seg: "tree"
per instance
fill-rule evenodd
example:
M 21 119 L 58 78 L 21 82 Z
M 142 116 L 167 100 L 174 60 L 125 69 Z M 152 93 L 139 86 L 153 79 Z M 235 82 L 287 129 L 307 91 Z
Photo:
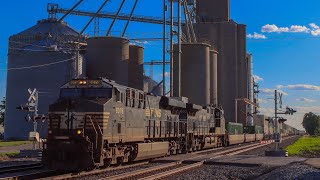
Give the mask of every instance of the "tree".
M 311 135 L 320 135 L 320 116 L 318 116 L 311 112 L 304 114 L 303 124 L 302 122 L 304 128 L 305 128 L 307 133 Z
M 4 125 L 5 111 L 5 105 L 6 101 L 5 96 L 2 101 L 1 99 L 0 106 L 0 125 Z

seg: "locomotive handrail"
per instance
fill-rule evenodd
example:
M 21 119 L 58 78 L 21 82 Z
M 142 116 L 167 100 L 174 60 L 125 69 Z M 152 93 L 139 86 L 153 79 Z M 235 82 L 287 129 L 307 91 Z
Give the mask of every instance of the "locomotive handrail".
M 101 128 L 99 125 L 99 124 L 96 118 L 94 118 L 97 125 L 99 129 L 101 137 L 102 136 L 103 136 Z
M 88 116 L 90 120 L 96 135 L 96 141 L 95 146 L 96 144 L 96 148 L 97 150 L 98 142 L 98 135 L 97 137 L 98 134 L 94 124 L 92 120 L 91 116 Z

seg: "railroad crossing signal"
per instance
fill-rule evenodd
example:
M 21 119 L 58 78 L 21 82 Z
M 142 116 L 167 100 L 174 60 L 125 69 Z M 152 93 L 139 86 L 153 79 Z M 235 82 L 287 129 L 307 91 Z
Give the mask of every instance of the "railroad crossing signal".
M 32 90 L 29 88 L 28 91 L 30 95 L 28 99 L 29 104 L 30 102 L 34 102 L 35 103 L 37 99 L 37 90 L 36 89 Z
M 282 108 L 283 101 L 282 103 L 282 101 L 283 93 L 279 92 L 279 100 L 280 108 Z

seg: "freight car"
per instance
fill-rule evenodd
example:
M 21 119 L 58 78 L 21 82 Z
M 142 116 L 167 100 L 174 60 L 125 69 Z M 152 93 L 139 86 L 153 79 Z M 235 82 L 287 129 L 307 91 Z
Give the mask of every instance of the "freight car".
M 62 170 L 81 170 L 95 167 L 108 166 L 111 164 L 119 164 L 181 153 L 222 146 L 226 144 L 225 129 L 225 121 L 222 109 L 210 106 L 204 107 L 186 102 L 186 100 L 152 95 L 139 90 L 126 87 L 107 79 L 89 80 L 73 80 L 62 87 L 60 93 L 60 97 L 57 102 L 49 106 L 49 126 L 47 142 L 44 146 L 43 157 L 43 162 L 51 168 Z

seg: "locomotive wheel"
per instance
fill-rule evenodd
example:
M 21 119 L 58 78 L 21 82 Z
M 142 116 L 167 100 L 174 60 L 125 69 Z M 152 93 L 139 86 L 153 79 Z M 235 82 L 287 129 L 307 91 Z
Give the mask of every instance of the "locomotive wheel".
M 110 167 L 111 163 L 111 160 L 109 159 L 104 159 L 104 166 L 103 164 L 102 168 L 106 168 Z
M 117 166 L 119 166 L 123 164 L 124 158 L 125 157 L 117 157 Z

